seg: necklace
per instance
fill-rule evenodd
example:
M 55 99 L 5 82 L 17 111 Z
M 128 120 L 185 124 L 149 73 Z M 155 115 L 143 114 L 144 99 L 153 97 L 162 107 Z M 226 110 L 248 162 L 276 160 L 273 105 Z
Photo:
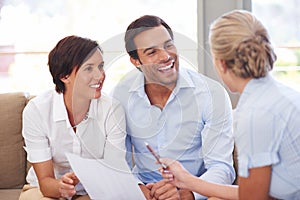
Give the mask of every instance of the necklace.
M 74 129 L 75 128 L 84 121 L 88 119 L 89 113 L 90 112 L 87 112 L 84 118 L 77 124 L 71 127 Z

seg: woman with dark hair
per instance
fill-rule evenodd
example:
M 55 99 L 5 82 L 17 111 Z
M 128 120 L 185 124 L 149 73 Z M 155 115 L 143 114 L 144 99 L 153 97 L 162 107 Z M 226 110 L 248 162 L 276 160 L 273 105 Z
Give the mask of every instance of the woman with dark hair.
M 101 92 L 102 87 L 105 79 L 104 64 L 101 47 L 96 42 L 89 39 L 76 36 L 68 36 L 59 41 L 52 51 L 49 53 L 48 62 L 49 67 L 55 86 L 55 90 L 48 91 L 36 97 L 30 101 L 24 110 L 23 115 L 23 135 L 25 142 L 28 161 L 32 164 L 27 176 L 27 180 L 28 184 L 24 186 L 19 200 L 31 199 L 56 199 L 61 197 L 65 198 L 80 199 L 90 199 L 82 185 L 76 176 L 72 171 L 69 163 L 66 157 L 66 153 L 73 153 L 85 158 L 92 158 L 101 159 L 112 167 L 120 169 L 125 163 L 125 120 L 123 110 L 119 103 L 115 101 Z

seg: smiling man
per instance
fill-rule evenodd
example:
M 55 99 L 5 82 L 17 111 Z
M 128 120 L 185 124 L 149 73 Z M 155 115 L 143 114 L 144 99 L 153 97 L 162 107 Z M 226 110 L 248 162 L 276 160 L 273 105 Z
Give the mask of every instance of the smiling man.
M 125 36 L 125 44 L 131 63 L 137 67 L 122 79 L 113 92 L 113 96 L 120 101 L 126 111 L 127 133 L 126 145 L 128 153 L 127 160 L 136 176 L 145 184 L 140 186 L 146 196 L 150 199 L 196 199 L 207 198 L 197 194 L 177 188 L 166 182 L 158 171 L 158 167 L 155 163 L 155 159 L 144 145 L 146 141 L 162 157 L 169 157 L 179 161 L 192 174 L 208 181 L 218 183 L 231 184 L 235 178 L 232 156 L 233 149 L 231 104 L 227 93 L 219 83 L 187 68 L 179 65 L 179 56 L 174 41 L 174 36 L 170 27 L 159 17 L 147 15 L 134 21 L 128 26 Z

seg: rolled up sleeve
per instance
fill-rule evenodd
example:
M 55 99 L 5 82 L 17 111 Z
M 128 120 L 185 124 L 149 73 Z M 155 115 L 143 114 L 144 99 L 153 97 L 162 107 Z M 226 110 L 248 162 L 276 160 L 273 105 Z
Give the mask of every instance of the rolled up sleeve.
M 45 132 L 45 128 L 43 128 L 43 121 L 37 109 L 34 104 L 29 102 L 29 103 L 26 107 L 23 112 L 23 125 L 22 132 L 24 139 L 25 143 L 25 147 L 24 148 L 27 153 L 27 160 L 32 163 L 34 163 L 46 161 L 51 159 L 51 150 L 50 148 L 48 139 Z

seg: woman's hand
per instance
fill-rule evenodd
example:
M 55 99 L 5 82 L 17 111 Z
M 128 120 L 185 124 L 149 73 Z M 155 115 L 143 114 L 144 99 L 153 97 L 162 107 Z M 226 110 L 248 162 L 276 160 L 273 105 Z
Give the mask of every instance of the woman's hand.
M 65 197 L 66 198 L 71 197 L 76 194 L 76 192 L 75 187 L 77 183 L 78 185 L 79 180 L 73 172 L 68 172 L 70 173 L 67 173 L 63 176 L 61 178 L 59 182 L 59 191 L 61 195 L 61 197 Z
M 192 176 L 178 161 L 173 160 L 166 158 L 162 158 L 159 161 L 167 166 L 167 169 L 162 169 L 164 168 L 160 167 L 159 170 L 162 174 L 163 178 L 167 180 L 172 184 L 180 188 L 188 189 L 186 187 L 186 183 L 188 180 L 188 178 Z

